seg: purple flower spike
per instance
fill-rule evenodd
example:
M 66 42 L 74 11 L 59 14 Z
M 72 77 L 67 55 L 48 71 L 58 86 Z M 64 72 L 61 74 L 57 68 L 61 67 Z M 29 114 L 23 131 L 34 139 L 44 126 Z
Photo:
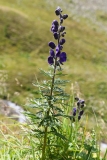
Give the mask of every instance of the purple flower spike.
M 64 53 L 63 51 L 60 55 L 60 60 L 59 60 L 62 65 L 62 62 L 66 62 L 67 58 L 65 51 Z
M 65 39 L 63 39 L 65 38 L 61 39 L 59 43 L 61 44 L 59 45 L 63 45 L 65 43 Z
M 48 57 L 48 63 L 51 65 L 55 64 L 54 63 L 53 57 L 49 56 L 51 57 Z
M 50 56 L 54 58 L 55 56 L 54 50 L 51 49 L 49 53 L 50 53 Z
M 53 43 L 52 41 L 48 43 L 49 47 L 52 47 L 50 48 L 55 49 L 56 45 L 55 47 L 54 41 Z

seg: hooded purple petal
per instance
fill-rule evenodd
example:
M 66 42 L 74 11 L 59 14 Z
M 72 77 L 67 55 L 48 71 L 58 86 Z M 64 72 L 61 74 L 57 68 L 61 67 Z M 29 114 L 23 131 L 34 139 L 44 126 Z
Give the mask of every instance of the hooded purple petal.
M 62 16 L 64 20 L 65 19 L 69 17 L 67 16 L 69 15 L 65 14 Z
M 61 44 L 59 45 L 63 45 L 65 43 L 65 39 L 63 38 L 62 38 L 59 43 Z
M 58 38 L 58 33 L 57 32 L 53 32 L 55 33 L 53 34 L 55 39 L 57 40 Z
M 55 47 L 54 41 L 53 43 L 52 41 L 48 43 L 49 47 L 52 47 L 50 48 L 55 49 L 56 45 Z
M 57 20 L 53 20 L 52 25 L 58 26 L 59 24 Z
M 73 116 L 76 116 L 76 113 L 77 109 L 75 108 L 73 108 Z
M 51 27 L 51 30 L 53 33 L 58 31 L 58 26 L 55 26 L 54 23 Z
M 54 64 L 54 62 L 53 57 L 49 56 L 51 57 L 48 57 L 48 62 L 50 65 Z
M 56 57 L 60 57 L 60 47 L 59 44 L 56 48 Z
M 55 53 L 54 50 L 50 49 L 49 54 L 50 52 L 50 56 L 54 58 L 55 57 Z
M 62 62 L 66 62 L 67 58 L 66 54 L 67 53 L 63 52 L 61 53 L 60 54 L 60 60 L 59 60 L 62 65 Z

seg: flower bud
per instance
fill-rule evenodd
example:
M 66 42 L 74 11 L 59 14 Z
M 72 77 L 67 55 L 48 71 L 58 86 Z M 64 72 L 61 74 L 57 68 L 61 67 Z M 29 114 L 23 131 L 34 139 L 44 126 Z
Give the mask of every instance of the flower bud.
M 55 49 L 56 45 L 55 47 L 54 41 L 53 43 L 52 41 L 48 43 L 49 47 L 52 47 L 50 48 Z
M 73 116 L 76 116 L 76 108 L 73 108 Z
M 60 22 L 62 25 L 63 21 L 63 18 L 60 18 Z
M 78 122 L 81 118 L 81 117 L 79 114 L 78 118 Z
M 58 31 L 58 26 L 52 25 L 51 30 L 53 33 Z
M 63 45 L 65 43 L 65 39 L 63 39 L 65 38 L 61 39 L 59 43 L 61 44 L 59 45 Z
M 60 15 L 60 11 L 57 9 L 56 8 L 55 13 L 57 16 Z
M 55 56 L 54 50 L 51 49 L 50 52 L 50 56 L 54 58 Z
M 57 40 L 58 38 L 58 33 L 57 32 L 53 32 L 55 33 L 53 34 L 55 39 Z
M 57 16 L 60 15 L 60 14 L 62 11 L 63 10 L 59 7 L 57 7 L 57 10 L 56 8 L 55 13 Z
M 50 65 L 54 64 L 54 62 L 53 57 L 49 56 L 51 57 L 48 57 L 48 62 Z
M 60 32 L 62 32 L 66 29 L 65 28 L 64 26 L 60 26 L 59 29 Z
M 65 14 L 62 16 L 64 20 L 65 19 L 69 17 L 67 16 L 69 15 Z
M 59 24 L 57 20 L 53 20 L 52 25 L 58 26 Z
M 84 112 L 84 110 L 81 110 L 79 113 L 80 116 L 82 116 Z

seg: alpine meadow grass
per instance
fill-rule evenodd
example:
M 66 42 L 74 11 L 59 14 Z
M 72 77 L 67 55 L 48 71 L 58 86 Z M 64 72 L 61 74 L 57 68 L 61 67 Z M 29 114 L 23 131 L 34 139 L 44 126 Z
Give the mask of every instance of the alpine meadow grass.
M 31 99 L 28 105 L 29 108 L 32 108 L 32 112 L 26 110 L 25 114 L 28 120 L 28 124 L 14 124 L 21 130 L 15 133 L 14 133 L 6 126 L 5 126 L 2 121 L 1 125 L 5 128 L 1 129 L 1 133 L 0 146 L 1 144 L 0 153 L 0 159 L 3 160 L 56 160 L 106 160 L 106 151 L 102 158 L 100 151 L 100 147 L 98 143 L 98 137 L 96 132 L 93 128 L 90 132 L 87 127 L 88 123 L 88 119 L 85 115 L 85 110 L 88 106 L 83 98 L 72 92 L 70 94 L 66 93 L 66 85 L 72 83 L 68 80 L 65 80 L 67 75 L 63 73 L 63 71 L 68 59 L 67 58 L 68 53 L 64 50 L 64 44 L 67 43 L 66 26 L 66 19 L 70 17 L 62 11 L 61 7 L 57 7 L 55 11 L 56 18 L 52 22 L 50 26 L 50 31 L 52 34 L 54 40 L 47 42 L 49 47 L 49 53 L 46 58 L 48 62 L 45 64 L 49 66 L 49 70 L 40 69 L 40 73 L 45 77 L 40 83 L 38 79 L 33 85 L 37 90 L 37 94 L 35 98 Z M 4 129 L 10 134 L 4 134 Z
M 37 81 L 34 85 L 38 90 L 38 97 L 32 100 L 29 106 L 35 109 L 35 113 L 26 112 L 26 114 L 29 118 L 30 122 L 29 126 L 30 125 L 33 129 L 29 132 L 32 138 L 35 138 L 36 144 L 33 149 L 34 157 L 39 160 L 96 160 L 101 160 L 100 152 L 100 148 L 97 142 L 97 138 L 95 130 L 89 132 L 87 127 L 88 121 L 84 119 L 82 120 L 86 122 L 85 126 L 82 126 L 81 119 L 84 115 L 86 106 L 85 101 L 76 95 L 72 93 L 73 94 L 68 94 L 65 92 L 66 84 L 71 82 L 65 80 L 65 76 L 66 76 L 63 72 L 64 66 L 67 61 L 67 54 L 64 50 L 64 45 L 66 42 L 66 28 L 64 25 L 68 16 L 67 14 L 63 14 L 62 8 L 58 7 L 55 11 L 56 16 L 59 17 L 59 20 L 53 20 L 50 29 L 54 39 L 55 40 L 48 43 L 49 49 L 49 55 L 47 61 L 50 66 L 50 70 L 46 71 L 41 69 L 41 74 L 44 74 L 46 78 L 41 82 Z M 106 155 L 103 156 L 106 157 Z

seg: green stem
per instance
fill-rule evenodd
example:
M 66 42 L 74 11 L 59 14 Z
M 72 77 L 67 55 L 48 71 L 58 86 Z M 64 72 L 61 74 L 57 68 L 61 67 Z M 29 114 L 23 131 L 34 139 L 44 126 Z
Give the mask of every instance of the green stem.
M 46 126 L 44 130 L 45 135 L 44 133 L 44 139 L 42 151 L 42 160 L 45 160 L 46 152 L 47 142 L 47 138 L 48 126 Z M 51 88 L 50 95 L 50 101 L 48 101 L 49 105 L 50 106 L 51 106 L 51 102 L 53 91 L 54 84 L 56 69 L 56 61 L 58 60 L 55 60 L 55 63 L 53 75 Z M 50 107 L 47 112 L 47 116 L 48 118 L 50 111 Z
M 57 61 L 57 56 L 55 59 L 54 69 L 53 74 L 51 87 L 50 94 L 50 100 L 48 101 L 49 107 L 50 105 L 51 107 L 51 100 L 53 95 L 53 91 L 55 78 L 56 73 Z M 47 140 L 48 126 L 46 126 L 44 130 L 45 135 L 44 133 L 44 139 L 42 151 L 42 160 L 45 160 L 46 154 Z M 47 117 L 48 117 L 50 112 L 50 106 L 49 108 L 47 112 Z M 58 45 L 59 43 L 60 37 L 60 33 L 59 32 Z
M 42 160 L 45 160 L 45 155 L 46 147 L 47 143 L 46 145 L 47 141 L 47 131 L 48 127 L 45 127 L 45 131 L 43 132 L 45 132 L 44 137 L 44 141 L 42 151 Z

